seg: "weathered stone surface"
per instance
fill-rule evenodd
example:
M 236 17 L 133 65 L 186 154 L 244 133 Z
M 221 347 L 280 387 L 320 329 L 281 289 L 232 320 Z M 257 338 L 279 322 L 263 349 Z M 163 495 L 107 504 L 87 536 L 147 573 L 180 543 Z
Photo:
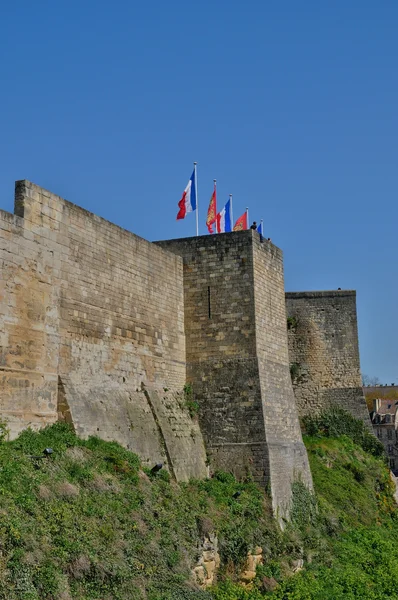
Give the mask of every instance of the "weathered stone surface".
M 260 553 L 256 554 L 249 553 L 248 556 L 246 566 L 246 570 L 249 571 L 256 571 L 257 565 L 262 564 L 263 560 L 262 555 L 262 550 Z
M 205 449 L 198 424 L 190 417 L 180 396 L 186 380 L 182 268 L 181 259 L 27 181 L 16 183 L 15 216 L 0 210 L 0 414 L 7 417 L 13 438 L 26 426 L 39 427 L 60 418 L 71 422 L 81 436 L 97 435 L 109 440 L 116 440 L 139 454 L 148 465 L 163 461 L 179 480 L 207 476 Z
M 205 589 L 212 586 L 216 581 L 217 570 L 220 565 L 220 556 L 218 552 L 218 540 L 215 534 L 210 534 L 209 536 L 205 536 L 202 541 L 202 545 L 200 549 L 200 556 L 197 565 L 193 568 L 192 573 L 193 580 L 200 588 Z
M 263 558 L 262 553 L 263 551 L 261 547 L 257 547 L 251 552 L 249 552 L 247 558 L 244 569 L 240 576 L 241 582 L 245 585 L 250 587 L 249 584 L 253 581 L 256 576 L 256 570 L 258 565 L 263 563 Z
M 304 560 L 301 558 L 293 561 L 292 560 L 291 566 L 293 574 L 294 573 L 298 572 L 303 569 L 304 565 Z
M 48 230 L 42 237 L 41 233 L 24 228 L 24 220 L 0 210 L 0 418 L 6 418 L 12 438 L 21 430 L 21 423 L 34 429 L 57 420 L 57 384 L 59 345 L 59 274 L 58 245 L 50 238 Z
M 205 586 L 206 580 L 207 579 L 206 572 L 204 566 L 200 565 L 200 566 L 195 567 L 193 571 L 194 576 L 194 580 L 201 586 Z
M 269 472 L 274 512 L 282 518 L 288 516 L 291 502 L 291 485 L 294 480 L 299 479 L 312 489 L 312 481 L 307 453 L 302 440 L 297 408 L 294 397 L 290 374 L 287 338 L 283 262 L 282 251 L 269 242 L 261 243 L 260 237 L 254 232 L 253 239 L 256 332 L 256 345 L 259 368 L 259 376 L 263 409 L 265 432 L 268 447 L 269 465 Z
M 263 590 L 267 592 L 271 592 L 275 590 L 278 586 L 278 582 L 273 578 L 264 576 L 262 580 L 262 586 Z
M 287 315 L 290 319 L 288 334 L 290 362 L 292 366 L 293 386 L 297 404 L 300 415 L 317 412 L 332 405 L 338 405 L 349 411 L 357 418 L 362 418 L 371 430 L 369 415 L 361 386 L 356 307 L 356 292 L 348 290 L 336 290 L 317 292 L 294 292 L 286 294 Z

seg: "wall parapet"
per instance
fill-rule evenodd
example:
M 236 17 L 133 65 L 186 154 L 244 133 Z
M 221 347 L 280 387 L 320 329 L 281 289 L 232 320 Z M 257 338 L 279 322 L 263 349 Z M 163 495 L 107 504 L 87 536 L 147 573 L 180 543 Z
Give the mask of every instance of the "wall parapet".
M 320 291 L 306 291 L 290 292 L 286 292 L 285 295 L 286 299 L 324 298 L 334 298 L 352 296 L 356 297 L 356 290 L 322 290 Z

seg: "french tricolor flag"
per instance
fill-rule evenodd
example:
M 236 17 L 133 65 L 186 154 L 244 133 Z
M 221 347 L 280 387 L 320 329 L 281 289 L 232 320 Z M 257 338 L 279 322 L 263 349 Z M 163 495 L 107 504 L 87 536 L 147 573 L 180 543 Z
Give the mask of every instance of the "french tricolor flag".
M 231 199 L 229 199 L 222 210 L 217 214 L 217 219 L 216 223 L 217 227 L 217 233 L 232 232 L 232 208 Z
M 177 220 L 184 219 L 187 213 L 191 212 L 196 210 L 197 206 L 197 199 L 195 179 L 195 168 L 184 191 L 181 199 L 178 203 L 179 209 L 177 216 Z

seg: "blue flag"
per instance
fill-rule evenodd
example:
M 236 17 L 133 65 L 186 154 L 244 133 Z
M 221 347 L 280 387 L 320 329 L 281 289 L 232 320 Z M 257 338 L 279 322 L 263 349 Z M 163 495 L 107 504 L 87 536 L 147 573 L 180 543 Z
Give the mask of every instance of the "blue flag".
M 231 204 L 231 200 L 229 199 L 222 210 L 217 215 L 216 225 L 217 227 L 217 233 L 232 232 Z

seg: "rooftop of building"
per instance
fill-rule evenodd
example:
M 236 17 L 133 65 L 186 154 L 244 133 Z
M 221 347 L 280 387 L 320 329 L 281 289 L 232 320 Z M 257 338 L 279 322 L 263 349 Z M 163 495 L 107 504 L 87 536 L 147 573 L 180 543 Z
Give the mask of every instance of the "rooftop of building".
M 390 414 L 394 415 L 396 411 L 398 408 L 398 401 L 394 399 L 391 399 L 381 398 L 376 400 L 377 402 L 377 407 L 375 411 L 375 409 L 372 411 L 378 414 Z

